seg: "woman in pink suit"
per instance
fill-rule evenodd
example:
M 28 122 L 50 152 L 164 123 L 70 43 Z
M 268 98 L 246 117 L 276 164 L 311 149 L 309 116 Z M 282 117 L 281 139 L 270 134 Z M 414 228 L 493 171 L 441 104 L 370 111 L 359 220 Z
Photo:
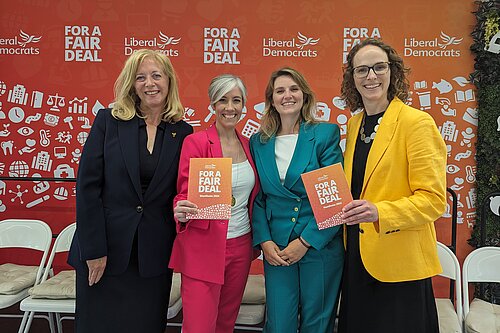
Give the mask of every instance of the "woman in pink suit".
M 209 129 L 186 137 L 181 153 L 177 186 L 178 193 L 174 200 L 174 216 L 177 223 L 177 233 L 169 266 L 181 274 L 181 293 L 183 304 L 183 333 L 228 333 L 233 332 L 252 260 L 255 256 L 252 246 L 250 216 L 253 201 L 258 191 L 258 179 L 249 149 L 248 141 L 237 132 L 235 127 L 241 116 L 246 99 L 246 89 L 241 79 L 233 75 L 226 74 L 217 77 L 212 80 L 208 90 L 211 105 L 215 111 L 216 121 Z M 232 157 L 232 193 L 233 199 L 230 220 L 188 220 L 185 213 L 197 213 L 197 208 L 195 204 L 187 200 L 189 165 L 190 158 L 206 158 L 209 157 Z

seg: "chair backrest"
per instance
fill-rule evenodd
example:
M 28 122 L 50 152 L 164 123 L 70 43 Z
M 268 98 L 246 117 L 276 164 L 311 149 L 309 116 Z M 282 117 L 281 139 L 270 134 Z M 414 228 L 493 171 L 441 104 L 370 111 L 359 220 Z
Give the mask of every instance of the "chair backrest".
M 464 309 L 464 317 L 469 313 L 469 303 L 468 284 L 471 282 L 493 282 L 500 283 L 500 247 L 481 247 L 471 252 L 466 258 L 464 262 L 462 274 L 463 278 L 463 287 Z
M 38 284 L 43 271 L 44 264 L 46 260 L 52 239 L 52 232 L 49 226 L 44 222 L 39 220 L 17 219 L 9 219 L 0 221 L 0 248 L 24 248 L 42 251 L 43 253 L 37 273 L 35 283 Z
M 65 252 L 69 251 L 71 244 L 76 228 L 76 223 L 72 223 L 66 227 L 60 232 L 55 241 L 46 265 L 47 269 L 45 271 L 41 281 L 42 282 L 46 281 L 48 277 L 51 267 L 52 269 L 52 264 L 55 257 L 56 253 Z
M 444 271 L 439 275 L 450 279 L 456 281 L 455 296 L 456 301 L 452 300 L 455 305 L 458 318 L 461 324 L 463 316 L 463 311 L 461 286 L 461 282 L 460 265 L 457 258 L 453 252 L 445 245 L 437 241 L 437 246 L 438 254 L 441 265 Z

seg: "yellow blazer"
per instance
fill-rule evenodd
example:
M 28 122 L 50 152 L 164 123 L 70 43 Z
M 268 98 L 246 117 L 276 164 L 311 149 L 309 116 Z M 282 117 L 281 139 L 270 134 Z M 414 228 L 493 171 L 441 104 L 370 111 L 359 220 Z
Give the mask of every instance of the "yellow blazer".
M 379 218 L 378 223 L 360 223 L 360 251 L 363 264 L 372 277 L 384 282 L 395 282 L 415 280 L 434 276 L 442 271 L 437 254 L 434 222 L 445 212 L 446 202 L 446 164 L 447 152 L 445 144 L 432 117 L 428 114 L 404 104 L 396 97 L 390 104 L 383 117 L 367 159 L 363 186 L 360 199 L 365 199 L 375 204 L 378 210 Z M 363 113 L 359 113 L 348 121 L 347 139 L 344 159 L 347 179 L 351 183 L 354 151 Z

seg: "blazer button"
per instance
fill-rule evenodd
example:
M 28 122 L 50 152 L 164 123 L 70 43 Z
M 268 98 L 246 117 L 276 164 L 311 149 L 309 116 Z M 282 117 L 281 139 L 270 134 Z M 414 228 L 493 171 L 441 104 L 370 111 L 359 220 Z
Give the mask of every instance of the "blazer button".
M 292 222 L 296 222 L 296 218 L 294 217 L 292 217 L 291 220 Z
M 298 207 L 294 207 L 294 211 L 297 212 L 299 210 Z
M 299 202 L 302 200 L 300 198 L 296 198 L 296 201 Z
M 364 233 L 364 230 L 363 229 L 359 229 L 359 233 Z
M 139 204 L 136 208 L 136 212 L 141 213 L 143 212 L 143 207 L 140 205 Z

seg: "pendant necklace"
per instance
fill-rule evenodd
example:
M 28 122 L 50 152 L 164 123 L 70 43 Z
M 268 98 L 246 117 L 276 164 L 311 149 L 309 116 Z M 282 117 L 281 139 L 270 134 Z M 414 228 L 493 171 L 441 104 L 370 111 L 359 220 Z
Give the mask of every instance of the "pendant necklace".
M 359 134 L 360 134 L 360 138 L 364 143 L 368 144 L 373 140 L 375 139 L 376 133 L 382 120 L 383 116 L 383 115 L 379 117 L 377 121 L 377 125 L 375 125 L 373 133 L 372 132 L 369 136 L 365 135 L 365 125 L 366 113 L 363 117 L 363 122 L 362 120 L 361 128 Z

